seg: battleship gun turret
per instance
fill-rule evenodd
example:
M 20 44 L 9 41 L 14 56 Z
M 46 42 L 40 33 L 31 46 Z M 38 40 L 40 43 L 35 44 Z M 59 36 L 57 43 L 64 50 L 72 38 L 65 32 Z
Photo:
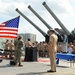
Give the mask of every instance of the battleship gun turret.
M 65 36 L 66 34 L 68 38 L 68 42 L 73 42 L 74 38 L 73 33 L 72 35 L 69 31 L 62 23 L 53 12 L 46 3 L 47 2 L 43 2 L 43 5 L 48 11 L 56 21 L 60 26 L 63 30 L 65 34 Z
M 29 4 L 28 8 L 37 16 L 48 29 L 52 29 L 52 27 L 41 17 L 40 16 Z M 63 41 L 63 37 L 56 31 L 54 32 L 57 34 L 58 38 L 58 42 L 62 42 Z
M 37 29 L 45 38 L 45 40 L 48 44 L 49 38 L 49 36 L 43 31 L 35 24 L 28 18 L 17 8 L 16 11 L 25 19 Z

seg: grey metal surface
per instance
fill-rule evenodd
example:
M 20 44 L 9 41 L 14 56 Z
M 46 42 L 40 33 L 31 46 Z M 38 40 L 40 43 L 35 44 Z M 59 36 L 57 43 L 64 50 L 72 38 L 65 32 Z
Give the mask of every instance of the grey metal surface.
M 39 19 L 45 24 L 48 29 L 52 29 L 52 28 L 41 16 L 29 5 L 28 7 Z
M 39 18 L 42 22 L 43 23 L 44 23 L 47 28 L 50 29 L 54 29 L 41 17 L 29 4 L 28 8 Z M 55 33 L 61 36 L 56 30 Z
M 37 29 L 45 38 L 46 33 L 43 31 L 35 24 L 28 18 L 17 8 L 16 11 L 25 19 Z
M 47 2 L 43 2 L 43 5 L 52 16 L 60 26 L 62 28 L 66 35 L 70 35 L 70 32 L 69 31 L 63 24 L 57 17 L 49 7 L 46 3 Z

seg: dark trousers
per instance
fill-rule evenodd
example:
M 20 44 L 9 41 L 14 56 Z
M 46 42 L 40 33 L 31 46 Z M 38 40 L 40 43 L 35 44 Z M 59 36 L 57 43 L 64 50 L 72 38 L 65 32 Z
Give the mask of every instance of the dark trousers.
M 37 61 L 37 49 L 33 47 L 26 47 L 25 50 L 25 61 Z
M 26 47 L 25 50 L 25 61 L 32 61 L 32 47 Z

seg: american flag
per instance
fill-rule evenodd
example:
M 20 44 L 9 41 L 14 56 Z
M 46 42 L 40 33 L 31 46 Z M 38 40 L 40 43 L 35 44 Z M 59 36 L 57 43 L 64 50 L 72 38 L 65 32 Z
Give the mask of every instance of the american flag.
M 0 38 L 17 38 L 18 28 L 19 24 L 19 20 L 20 16 L 17 17 L 7 21 L 0 24 Z

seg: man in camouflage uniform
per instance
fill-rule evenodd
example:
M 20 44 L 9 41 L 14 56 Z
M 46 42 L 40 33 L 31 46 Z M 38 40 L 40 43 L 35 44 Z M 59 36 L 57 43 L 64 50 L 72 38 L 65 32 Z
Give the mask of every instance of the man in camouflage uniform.
M 15 50 L 15 59 L 16 65 L 19 64 L 18 66 L 24 66 L 22 65 L 21 65 L 21 61 L 22 49 L 23 45 L 22 36 L 19 36 L 18 39 L 17 38 L 14 42 Z

